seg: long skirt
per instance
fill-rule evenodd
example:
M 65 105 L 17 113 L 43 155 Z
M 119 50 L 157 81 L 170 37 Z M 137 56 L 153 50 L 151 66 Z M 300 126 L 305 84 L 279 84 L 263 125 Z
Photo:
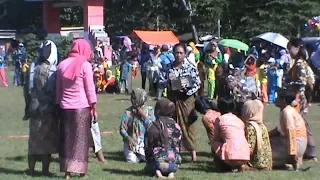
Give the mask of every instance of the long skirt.
M 205 77 L 205 73 L 204 69 L 203 65 L 204 66 L 202 62 L 200 61 L 197 66 L 198 72 L 199 70 L 199 75 L 201 83 L 200 88 L 198 91 L 198 95 L 200 96 L 204 96 L 204 89 Z
M 196 150 L 195 139 L 195 127 L 194 123 L 196 120 L 194 114 L 195 103 L 195 99 L 194 95 L 190 96 L 188 96 L 182 93 L 176 92 L 168 91 L 168 99 L 173 102 L 175 103 L 176 109 L 175 119 L 180 126 L 182 130 L 183 135 L 183 139 L 182 140 L 184 148 L 189 151 L 193 151 Z
M 29 121 L 29 130 L 28 153 L 30 155 L 42 155 L 53 154 L 58 153 L 59 139 L 59 121 L 51 115 L 46 115 L 46 116 L 31 118 Z
M 262 86 L 261 87 L 262 101 L 264 103 L 268 103 L 269 102 L 268 97 L 269 99 L 268 94 L 268 84 L 266 83 L 261 83 Z
M 282 136 L 274 136 L 276 137 L 271 137 L 270 139 L 272 150 L 273 167 L 274 166 L 282 166 L 286 164 L 287 164 L 287 159 L 289 155 L 288 151 L 288 147 L 289 145 L 286 138 Z M 303 138 L 297 138 L 296 142 L 297 144 L 297 156 L 300 162 L 301 164 L 302 162 L 302 158 L 307 146 L 307 139 Z
M 90 137 L 91 139 L 91 130 L 90 132 L 91 124 L 91 115 L 90 108 L 82 108 L 84 109 L 68 110 L 62 110 L 62 117 L 61 126 L 60 153 L 60 172 L 66 172 L 82 174 L 86 174 L 88 167 L 88 155 L 91 144 Z

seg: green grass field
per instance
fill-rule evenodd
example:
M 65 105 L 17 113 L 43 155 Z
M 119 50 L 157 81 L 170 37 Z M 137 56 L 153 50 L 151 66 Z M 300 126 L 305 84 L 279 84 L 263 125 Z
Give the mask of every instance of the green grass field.
M 143 171 L 144 164 L 130 164 L 125 162 L 122 152 L 123 143 L 118 131 L 121 116 L 125 108 L 130 105 L 129 96 L 121 95 L 110 95 L 104 94 L 99 96 L 99 101 L 98 106 L 101 131 L 106 132 L 102 137 L 106 160 L 108 161 L 104 164 L 100 164 L 91 151 L 88 175 L 86 177 L 93 180 L 104 179 L 119 179 L 123 180 L 128 179 L 133 180 L 150 179 L 152 178 L 144 176 Z M 0 88 L 0 180 L 9 180 L 46 179 L 42 177 L 31 177 L 25 174 L 27 167 L 27 145 L 28 139 L 22 135 L 28 135 L 28 122 L 22 121 L 24 110 L 24 101 L 21 88 L 11 86 L 8 88 Z M 309 171 L 305 172 L 282 171 L 260 172 L 229 173 L 225 174 L 219 173 L 215 173 L 211 165 L 212 161 L 206 133 L 200 119 L 197 122 L 197 139 L 199 162 L 192 164 L 190 154 L 183 154 L 183 163 L 181 168 L 176 174 L 176 179 L 211 179 L 228 180 L 235 179 L 240 180 L 253 179 L 257 180 L 286 179 L 296 180 L 301 179 L 309 179 L 318 180 L 320 176 L 320 163 L 305 163 L 304 167 L 312 167 Z M 317 144 L 320 144 L 320 125 L 319 121 L 320 113 L 318 104 L 313 104 L 309 111 L 309 121 L 316 139 Z M 279 110 L 271 105 L 266 108 L 265 119 L 266 126 L 271 129 L 275 126 L 278 119 Z M 51 167 L 51 172 L 57 173 L 58 177 L 53 179 L 63 179 L 63 174 L 59 172 L 58 157 L 59 156 L 55 155 Z M 140 80 L 135 80 L 134 84 L 136 88 L 140 84 Z M 11 84 L 13 74 L 9 71 L 8 75 Z M 41 170 L 41 164 L 37 163 L 37 170 Z M 151 99 L 148 104 L 153 105 L 154 103 Z

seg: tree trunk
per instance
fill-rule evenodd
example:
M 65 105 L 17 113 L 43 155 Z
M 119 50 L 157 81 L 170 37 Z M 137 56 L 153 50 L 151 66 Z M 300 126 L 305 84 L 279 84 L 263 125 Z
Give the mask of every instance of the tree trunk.
M 199 43 L 197 30 L 195 24 L 193 22 L 192 17 L 193 13 L 191 4 L 190 0 L 181 0 L 186 10 L 187 12 L 188 10 L 188 16 L 189 22 L 191 25 L 192 30 L 193 38 L 196 43 Z
M 197 45 L 199 42 L 198 35 L 196 27 L 192 22 L 191 20 L 192 31 L 193 37 Z

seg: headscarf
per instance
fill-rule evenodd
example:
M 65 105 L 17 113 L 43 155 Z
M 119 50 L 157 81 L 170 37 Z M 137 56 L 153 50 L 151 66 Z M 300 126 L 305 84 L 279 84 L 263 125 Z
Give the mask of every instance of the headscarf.
M 137 88 L 133 90 L 131 94 L 131 102 L 133 106 L 140 107 L 144 105 L 147 101 L 147 93 L 144 89 L 138 88 Z
M 34 73 L 37 66 L 41 58 L 42 59 L 46 59 L 49 63 L 51 65 L 50 69 L 50 73 L 49 76 L 51 77 L 52 74 L 57 71 L 58 57 L 58 52 L 57 47 L 54 42 L 50 40 L 46 40 L 45 42 L 41 43 L 38 56 L 39 56 L 38 59 L 33 62 L 30 67 L 29 86 L 29 90 L 31 90 L 34 86 Z M 51 78 L 52 82 L 56 80 Z
M 160 117 L 162 116 L 166 117 L 170 117 L 174 114 L 175 110 L 175 105 L 169 100 L 165 98 L 161 98 L 163 99 L 158 100 L 155 106 L 155 113 L 156 117 Z
M 255 128 L 257 141 L 257 150 L 261 150 L 263 141 L 262 134 L 262 130 L 260 126 L 264 126 L 263 123 L 263 115 L 264 107 L 261 101 L 259 100 L 249 100 L 244 103 L 242 111 L 242 117 L 244 122 L 250 124 Z
M 73 80 L 80 75 L 81 68 L 84 62 L 89 61 L 92 55 L 92 52 L 91 47 L 88 41 L 84 39 L 78 39 L 73 41 L 72 47 L 68 58 L 73 58 L 73 62 L 69 65 L 64 74 L 64 76 L 65 78 Z
M 191 42 L 190 41 L 189 46 L 192 47 L 194 55 L 195 54 L 199 54 L 200 52 L 196 47 L 194 43 L 195 42 Z
M 167 126 L 166 124 L 171 123 L 175 123 L 171 117 L 175 111 L 175 105 L 169 100 L 165 98 L 163 98 L 158 101 L 157 102 L 155 106 L 155 114 L 157 118 L 155 122 L 153 122 L 153 124 L 159 131 L 159 133 L 161 145 L 167 149 L 169 146 L 169 136 Z
M 109 80 L 113 77 L 112 72 L 111 70 L 107 70 L 106 73 L 107 77 L 108 76 L 107 80 Z
M 245 61 L 246 73 L 245 71 L 246 76 L 254 77 L 256 75 L 257 69 L 256 64 L 257 60 L 255 56 L 253 55 L 249 55 Z M 248 61 L 251 60 L 252 58 L 254 62 L 252 63 L 254 64 L 248 64 Z

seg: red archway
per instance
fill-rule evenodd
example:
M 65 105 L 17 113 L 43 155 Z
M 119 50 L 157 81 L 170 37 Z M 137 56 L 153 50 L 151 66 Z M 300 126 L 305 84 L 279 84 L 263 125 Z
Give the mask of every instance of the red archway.
M 85 37 L 88 37 L 89 27 L 93 25 L 104 26 L 104 0 L 26 0 L 24 1 L 33 2 L 42 2 L 43 4 L 43 28 L 47 31 L 48 35 L 53 35 L 60 34 L 61 27 L 60 20 L 60 8 L 74 6 L 83 6 L 84 12 L 84 25 Z

